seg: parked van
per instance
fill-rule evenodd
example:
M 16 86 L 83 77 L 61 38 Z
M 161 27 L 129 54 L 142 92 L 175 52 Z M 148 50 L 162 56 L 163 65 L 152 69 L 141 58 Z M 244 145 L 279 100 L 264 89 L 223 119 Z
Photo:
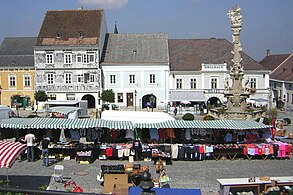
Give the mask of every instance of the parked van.
M 16 116 L 12 109 L 7 106 L 1 105 L 0 106 L 0 121 L 4 119 L 8 119 L 9 118 L 14 117 Z

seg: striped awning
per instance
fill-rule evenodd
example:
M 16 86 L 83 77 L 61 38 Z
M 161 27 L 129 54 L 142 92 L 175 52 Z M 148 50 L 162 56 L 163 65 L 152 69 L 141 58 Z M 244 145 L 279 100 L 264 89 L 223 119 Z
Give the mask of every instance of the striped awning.
M 99 128 L 119 129 L 150 128 L 186 128 L 209 129 L 229 129 L 233 130 L 258 129 L 262 129 L 271 128 L 271 126 L 260 123 L 250 120 L 210 120 L 206 121 L 200 120 L 187 121 L 181 120 L 168 120 L 163 122 L 155 123 L 134 123 L 130 121 L 121 121 L 98 119 L 74 119 L 52 118 L 11 118 L 2 120 L 0 126 L 1 128 L 22 129 L 62 129 L 60 128 L 69 129 L 76 129 Z
M 0 141 L 0 168 L 6 167 L 7 168 L 11 168 L 13 164 L 20 154 L 27 148 L 26 144 L 22 144 L 19 142 L 6 142 Z
M 69 129 L 74 129 L 95 128 L 99 128 L 122 129 L 133 129 L 133 125 L 131 122 L 127 121 L 114 121 L 99 119 L 93 119 L 89 118 L 83 119 L 74 119 L 54 118 L 9 118 L 11 119 L 6 119 L 2 120 L 0 126 L 1 128 L 22 129 L 62 129 L 60 128 Z

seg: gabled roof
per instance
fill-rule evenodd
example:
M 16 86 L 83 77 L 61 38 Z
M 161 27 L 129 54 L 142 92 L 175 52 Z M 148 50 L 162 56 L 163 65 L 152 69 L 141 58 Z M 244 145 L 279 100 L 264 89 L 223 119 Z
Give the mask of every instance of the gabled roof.
M 233 56 L 231 52 L 233 49 L 233 44 L 225 39 L 220 39 L 212 38 L 210 39 L 169 39 L 169 45 L 170 67 L 171 71 L 201 71 L 201 64 L 220 64 L 227 63 L 228 67 L 232 65 L 231 59 L 233 59 Z M 241 52 L 241 56 L 243 60 L 241 63 L 244 70 L 267 70 L 257 62 L 249 56 L 243 52 Z
M 5 37 L 0 47 L 0 65 L 1 67 L 14 68 L 21 66 L 21 67 L 30 66 L 34 67 L 34 46 L 36 41 L 36 37 Z
M 59 11 L 47 11 L 41 28 L 39 33 L 38 38 L 36 45 L 38 46 L 53 45 L 95 45 L 99 43 L 100 32 L 104 14 L 104 10 L 61 10 Z
M 162 64 L 163 63 L 168 64 L 168 41 L 166 33 L 145 33 L 143 34 L 107 34 L 102 59 L 103 63 L 158 63 Z
M 272 79 L 284 81 L 289 81 L 293 82 L 293 53 L 291 54 L 285 54 L 271 55 L 267 56 L 260 62 L 263 66 L 268 67 L 270 67 L 272 71 L 270 75 L 270 79 Z
M 279 54 L 275 55 L 268 55 L 263 58 L 260 62 L 261 65 L 272 71 L 276 69 L 280 64 L 290 56 L 290 54 Z

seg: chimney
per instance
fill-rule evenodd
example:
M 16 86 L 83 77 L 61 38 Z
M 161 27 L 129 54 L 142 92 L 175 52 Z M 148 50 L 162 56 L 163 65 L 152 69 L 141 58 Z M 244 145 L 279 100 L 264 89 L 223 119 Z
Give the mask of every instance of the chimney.
M 267 56 L 270 56 L 270 49 L 267 49 Z

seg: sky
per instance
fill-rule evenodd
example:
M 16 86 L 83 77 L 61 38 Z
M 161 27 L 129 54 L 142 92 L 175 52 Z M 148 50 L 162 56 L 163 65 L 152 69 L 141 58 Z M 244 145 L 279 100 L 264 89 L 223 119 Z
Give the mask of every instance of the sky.
M 259 61 L 265 57 L 267 49 L 270 49 L 271 54 L 284 54 L 293 52 L 293 0 L 8 0 L 2 0 L 0 8 L 0 43 L 6 37 L 37 37 L 45 15 L 48 10 L 69 10 L 81 8 L 86 9 L 104 9 L 108 31 L 112 34 L 116 20 L 119 33 L 151 33 L 162 32 L 167 33 L 169 39 L 197 39 L 224 38 L 232 43 L 232 36 L 231 25 L 227 13 L 233 6 L 237 5 L 241 7 L 241 11 L 243 18 L 243 25 L 240 37 L 241 44 L 244 52 L 257 61 Z

